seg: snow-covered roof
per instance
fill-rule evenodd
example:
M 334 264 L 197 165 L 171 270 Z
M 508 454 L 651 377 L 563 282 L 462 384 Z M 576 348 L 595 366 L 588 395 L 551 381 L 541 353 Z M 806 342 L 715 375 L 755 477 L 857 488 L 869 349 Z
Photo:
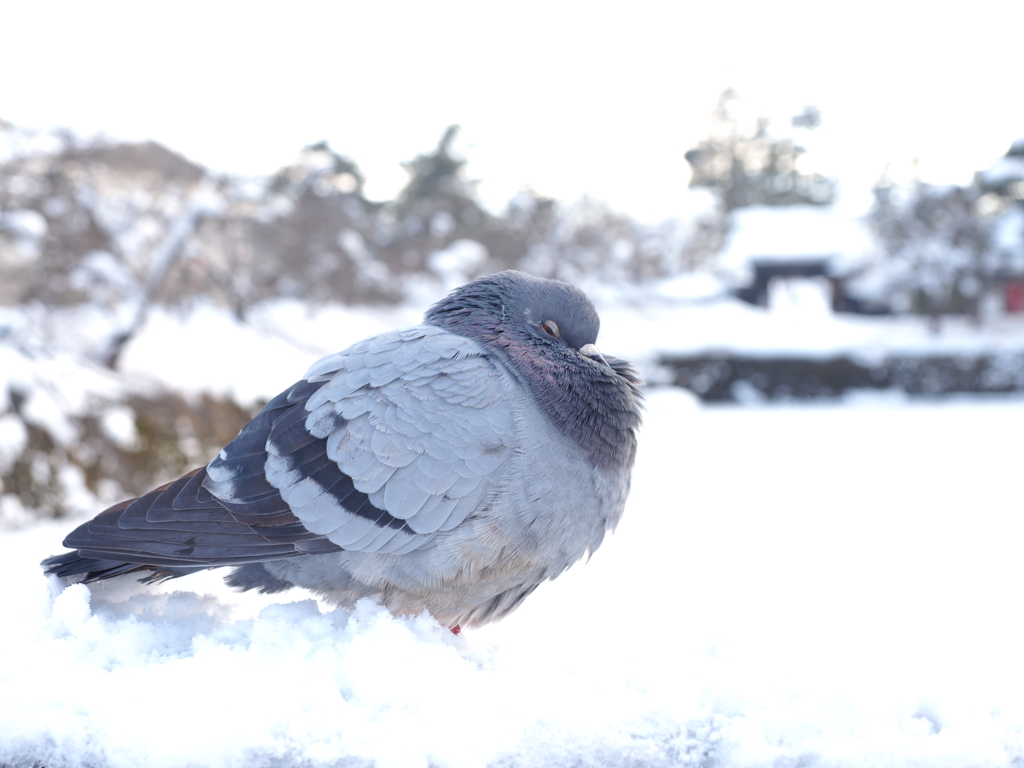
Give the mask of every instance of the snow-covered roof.
M 701 302 L 720 297 L 728 294 L 728 287 L 718 278 L 708 272 L 700 271 L 686 273 L 674 276 L 658 283 L 654 290 L 655 295 L 661 298 L 679 301 Z
M 733 211 L 731 215 L 731 230 L 719 264 L 728 271 L 747 272 L 753 262 L 802 260 L 821 257 L 829 260 L 833 268 L 839 270 L 849 269 L 864 262 L 873 252 L 874 248 L 868 229 L 862 221 L 837 214 L 832 207 L 801 205 L 779 207 L 765 206 L 750 206 Z

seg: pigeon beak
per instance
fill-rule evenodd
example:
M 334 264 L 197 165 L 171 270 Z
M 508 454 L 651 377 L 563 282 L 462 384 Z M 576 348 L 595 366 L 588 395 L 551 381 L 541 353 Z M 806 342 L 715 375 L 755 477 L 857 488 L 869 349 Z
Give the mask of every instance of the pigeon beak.
M 596 345 L 591 343 L 583 346 L 579 350 L 582 354 L 600 363 L 607 365 L 607 362 Z

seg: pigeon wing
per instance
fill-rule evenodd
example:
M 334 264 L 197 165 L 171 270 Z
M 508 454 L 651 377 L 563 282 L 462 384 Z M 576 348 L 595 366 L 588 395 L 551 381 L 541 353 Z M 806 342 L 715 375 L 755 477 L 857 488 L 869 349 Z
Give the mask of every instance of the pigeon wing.
M 475 342 L 429 325 L 373 337 L 316 363 L 305 378 L 272 400 L 210 464 L 139 498 L 115 506 L 73 531 L 64 542 L 82 557 L 180 569 L 240 564 L 344 550 L 401 553 L 420 548 L 442 531 L 451 530 L 484 505 L 515 448 L 509 381 Z
M 261 467 L 266 461 L 266 436 L 286 427 L 318 386 L 302 381 L 275 397 L 221 454 L 231 451 L 236 471 L 244 476 L 245 497 L 224 501 L 208 491 L 210 465 L 195 470 L 140 497 L 120 503 L 80 526 L 65 538 L 64 545 L 79 551 L 51 558 L 51 572 L 66 575 L 97 571 L 89 561 L 103 560 L 175 569 L 212 567 L 299 556 L 308 553 L 341 549 L 307 530 L 291 512 L 277 490 L 265 481 Z
M 278 421 L 259 444 L 260 454 L 254 458 L 231 443 L 209 467 L 205 487 L 236 514 L 272 489 L 305 529 L 338 548 L 355 551 L 403 553 L 423 546 L 441 531 L 451 530 L 484 504 L 514 449 L 513 411 L 510 404 L 509 381 L 475 342 L 429 325 L 375 336 L 314 365 L 299 385 L 311 390 L 300 408 Z M 258 515 L 244 520 L 259 527 Z

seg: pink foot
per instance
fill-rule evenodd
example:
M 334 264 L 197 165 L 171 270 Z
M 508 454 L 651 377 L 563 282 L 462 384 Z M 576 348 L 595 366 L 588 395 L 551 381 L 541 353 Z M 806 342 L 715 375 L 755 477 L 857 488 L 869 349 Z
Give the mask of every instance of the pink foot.
M 452 633 L 452 634 L 457 635 L 461 634 L 461 629 L 460 625 L 454 625 L 456 626 L 449 628 Z

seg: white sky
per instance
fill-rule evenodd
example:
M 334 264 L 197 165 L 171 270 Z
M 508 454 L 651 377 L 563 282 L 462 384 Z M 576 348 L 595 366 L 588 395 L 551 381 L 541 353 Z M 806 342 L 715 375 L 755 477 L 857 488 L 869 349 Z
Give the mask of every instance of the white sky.
M 846 202 L 856 206 L 888 161 L 905 170 L 916 156 L 924 178 L 961 183 L 999 156 L 1024 132 L 1021 30 L 1024 26 L 1024 2 L 682 3 L 291 2 L 284 4 L 193 2 L 154 4 L 98 1 L 87 3 L 10 3 L 4 8 L 0 69 L 0 117 L 26 127 L 62 126 L 129 139 L 153 138 L 217 170 L 264 174 L 289 161 L 302 146 L 326 137 L 337 150 L 354 158 L 369 176 L 371 196 L 389 197 L 406 178 L 397 163 L 433 146 L 448 123 L 463 125 L 461 146 L 486 200 L 494 206 L 525 185 L 566 200 L 588 193 L 648 220 L 685 211 L 688 170 L 682 155 L 705 131 L 718 93 L 731 84 L 759 111 L 785 117 L 812 103 L 823 109 L 824 125 L 814 136 L 819 169 L 841 177 Z

